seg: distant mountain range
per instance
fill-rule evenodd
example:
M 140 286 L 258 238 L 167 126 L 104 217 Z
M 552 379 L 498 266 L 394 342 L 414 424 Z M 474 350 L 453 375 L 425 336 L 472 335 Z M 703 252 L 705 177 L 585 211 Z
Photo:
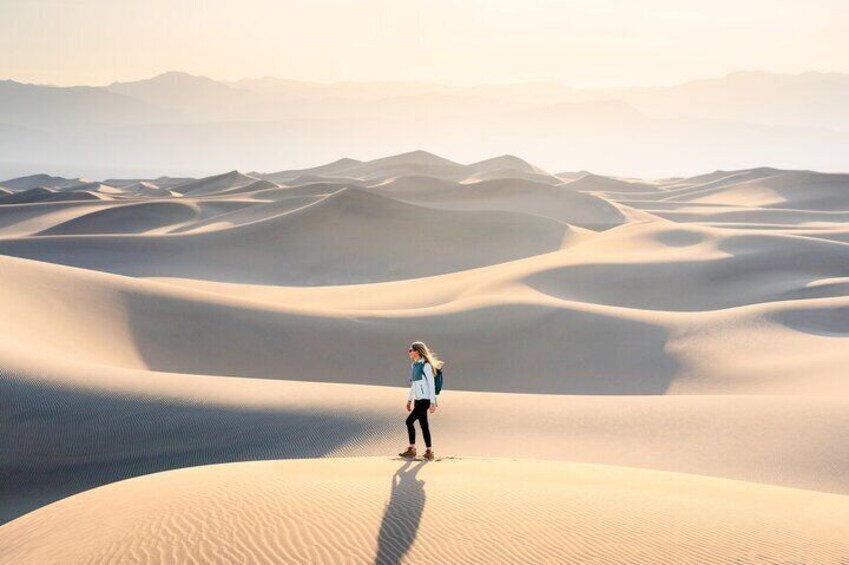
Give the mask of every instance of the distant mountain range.
M 343 154 L 362 159 L 421 147 L 465 162 L 504 152 L 528 155 L 550 171 L 586 169 L 604 173 L 650 177 L 686 174 L 706 169 L 766 166 L 842 171 L 849 169 L 849 75 L 811 72 L 796 75 L 744 72 L 672 86 L 609 90 L 581 90 L 554 83 L 466 86 L 397 82 L 359 82 L 321 83 L 268 78 L 223 82 L 179 72 L 168 72 L 149 79 L 97 87 L 59 87 L 0 81 L 0 177 L 10 177 L 45 171 L 68 176 L 143 176 L 157 172 L 178 175 L 195 175 L 223 169 L 264 170 L 305 167 Z

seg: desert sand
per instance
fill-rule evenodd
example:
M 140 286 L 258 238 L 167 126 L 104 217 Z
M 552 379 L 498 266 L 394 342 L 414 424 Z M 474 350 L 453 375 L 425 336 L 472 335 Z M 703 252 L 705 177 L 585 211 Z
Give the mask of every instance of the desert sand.
M 161 473 L 108 485 L 64 500 L 16 520 L 4 528 L 6 551 L 18 561 L 250 562 L 396 563 L 401 561 L 434 563 L 565 562 L 609 563 L 616 562 L 675 563 L 732 562 L 835 562 L 849 551 L 849 501 L 846 497 L 707 477 L 577 463 L 490 458 L 450 458 L 435 464 L 370 457 L 357 457 L 219 464 Z M 92 514 L 111 517 L 108 521 L 92 520 Z
M 420 150 L 369 161 L 344 159 L 313 169 L 265 173 L 233 171 L 197 179 L 69 179 L 46 175 L 0 182 L 0 383 L 5 438 L 0 513 L 0 563 L 117 561 L 334 562 L 846 563 L 849 559 L 849 346 L 849 175 L 763 168 L 709 173 L 690 178 L 628 179 L 583 172 L 551 173 L 510 155 L 464 165 Z M 447 360 L 445 389 L 430 420 L 438 461 L 408 463 L 394 457 L 406 444 L 407 343 L 422 338 Z

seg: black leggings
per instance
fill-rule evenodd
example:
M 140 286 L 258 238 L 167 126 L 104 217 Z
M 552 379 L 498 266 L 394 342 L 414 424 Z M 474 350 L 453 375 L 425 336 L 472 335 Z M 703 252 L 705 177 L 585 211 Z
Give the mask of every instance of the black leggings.
M 415 435 L 414 422 L 419 419 L 426 447 L 431 448 L 431 438 L 427 416 L 430 403 L 430 399 L 415 400 L 413 409 L 405 421 L 408 430 L 409 444 L 415 445 Z

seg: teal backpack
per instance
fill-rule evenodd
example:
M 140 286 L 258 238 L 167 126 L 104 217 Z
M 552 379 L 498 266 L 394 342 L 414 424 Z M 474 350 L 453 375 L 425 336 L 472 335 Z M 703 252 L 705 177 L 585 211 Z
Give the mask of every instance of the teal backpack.
M 443 373 L 441 368 L 437 369 L 434 376 L 435 392 L 436 396 L 439 394 L 442 388 L 443 384 Z

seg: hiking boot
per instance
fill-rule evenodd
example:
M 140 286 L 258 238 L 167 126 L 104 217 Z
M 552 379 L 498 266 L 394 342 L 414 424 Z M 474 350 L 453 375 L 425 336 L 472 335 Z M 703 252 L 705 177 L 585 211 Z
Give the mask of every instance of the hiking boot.
M 398 455 L 402 457 L 413 458 L 417 457 L 416 456 L 416 449 L 417 448 L 413 447 L 412 448 L 408 447 L 406 451 L 399 453 Z
M 425 452 L 423 456 L 425 460 L 433 461 L 435 456 L 433 452 L 429 447 Z

